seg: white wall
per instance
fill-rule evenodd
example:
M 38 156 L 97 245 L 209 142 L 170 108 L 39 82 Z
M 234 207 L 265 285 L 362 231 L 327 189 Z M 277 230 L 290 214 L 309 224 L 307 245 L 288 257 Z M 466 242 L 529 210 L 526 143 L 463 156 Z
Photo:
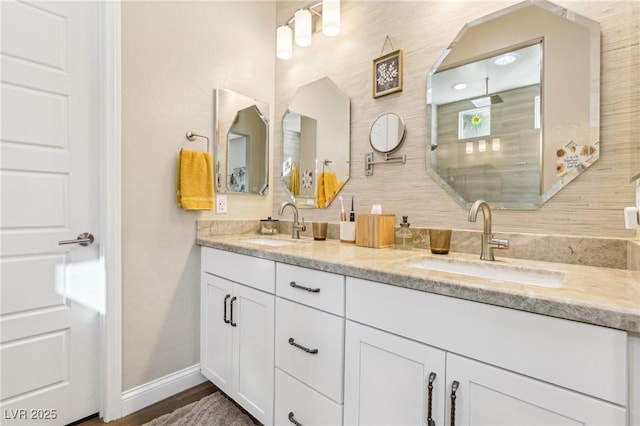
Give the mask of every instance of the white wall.
M 274 104 L 275 2 L 125 1 L 122 6 L 122 44 L 123 280 L 123 391 L 199 363 L 199 249 L 195 246 L 196 220 L 215 218 L 215 212 L 186 212 L 177 207 L 175 201 L 175 183 L 177 154 L 182 147 L 202 149 L 205 142 L 187 142 L 184 134 L 190 130 L 213 138 L 213 91 L 217 86 Z M 254 195 L 228 195 L 229 214 L 223 218 L 264 217 L 271 214 L 272 198 L 271 194 L 265 197 Z

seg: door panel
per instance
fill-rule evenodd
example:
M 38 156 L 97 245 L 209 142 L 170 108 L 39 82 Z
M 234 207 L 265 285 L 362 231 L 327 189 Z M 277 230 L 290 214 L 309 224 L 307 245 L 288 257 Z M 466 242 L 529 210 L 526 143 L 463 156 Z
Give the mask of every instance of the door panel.
M 202 340 L 203 344 L 202 365 L 202 373 L 222 390 L 228 393 L 232 392 L 231 382 L 232 378 L 232 341 L 233 331 L 231 326 L 224 321 L 230 317 L 230 312 L 224 313 L 225 305 L 229 307 L 229 300 L 232 293 L 233 282 L 203 272 L 202 279 L 204 286 L 204 292 L 202 299 L 206 305 L 202 311 L 205 315 L 202 332 L 204 335 Z
M 58 245 L 59 240 L 75 239 L 82 232 L 96 233 L 99 227 L 98 190 L 98 27 L 98 2 L 20 2 L 8 0 L 1 2 L 0 93 L 2 112 L 0 139 L 0 167 L 2 216 L 0 220 L 0 263 L 2 274 L 0 314 L 2 389 L 0 405 L 4 413 L 15 413 L 3 417 L 3 424 L 65 424 L 98 412 L 98 387 L 99 319 L 104 310 L 104 268 L 99 256 L 99 235 L 92 246 Z M 45 419 L 30 415 L 32 410 L 53 410 L 56 416 Z
M 452 383 L 455 379 L 460 385 L 456 393 L 455 418 L 455 425 L 493 426 L 508 425 L 536 426 L 557 425 L 626 425 L 626 410 L 622 407 L 593 398 L 479 362 L 447 353 L 447 391 L 450 392 Z M 447 413 L 451 413 L 451 399 L 447 396 Z
M 238 325 L 234 329 L 234 359 L 238 363 L 234 367 L 234 372 L 236 379 L 235 399 L 263 424 L 271 424 L 272 420 L 274 380 L 274 316 L 275 296 L 238 284 L 234 284 L 234 296 L 238 298 L 234 303 L 233 321 Z
M 5 259 L 0 259 L 0 292 L 3 296 L 0 300 L 0 315 L 4 315 L 22 311 L 39 309 L 64 304 L 64 295 L 56 292 L 55 279 L 58 268 L 57 266 L 64 263 L 64 255 L 54 254 L 52 255 L 24 256 Z M 13 278 L 13 284 L 9 284 Z
M 410 340 L 349 321 L 347 321 L 346 334 L 345 370 L 344 421 L 345 425 L 427 425 L 428 378 L 431 372 L 436 373 L 436 379 L 433 383 L 432 404 L 432 417 L 437 424 L 442 424 L 444 415 L 444 404 L 445 356 L 444 352 Z
M 2 373 L 2 383 L 1 396 L 3 400 L 22 394 L 31 390 L 59 384 L 69 380 L 68 367 L 66 360 L 68 359 L 68 333 L 64 331 L 56 331 L 31 338 L 15 340 L 8 344 L 3 346 L 0 352 L 4 365 L 10 365 L 14 368 L 3 368 Z

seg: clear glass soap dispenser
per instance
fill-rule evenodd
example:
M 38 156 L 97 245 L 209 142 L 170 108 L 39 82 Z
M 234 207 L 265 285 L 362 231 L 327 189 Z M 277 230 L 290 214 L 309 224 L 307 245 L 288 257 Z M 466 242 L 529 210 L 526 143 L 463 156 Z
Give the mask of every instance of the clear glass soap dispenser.
M 408 222 L 408 216 L 403 216 L 403 221 L 400 225 L 399 229 L 395 235 L 395 247 L 398 249 L 409 249 L 413 248 L 413 239 L 412 234 L 409 228 L 410 224 Z

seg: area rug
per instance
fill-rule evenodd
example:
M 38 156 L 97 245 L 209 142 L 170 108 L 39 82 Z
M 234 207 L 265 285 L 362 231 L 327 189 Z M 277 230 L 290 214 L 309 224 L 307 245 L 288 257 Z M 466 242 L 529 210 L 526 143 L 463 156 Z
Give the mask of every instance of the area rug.
M 216 392 L 199 400 L 153 420 L 143 426 L 252 426 L 256 426 L 250 417 L 245 414 L 237 407 L 221 392 Z

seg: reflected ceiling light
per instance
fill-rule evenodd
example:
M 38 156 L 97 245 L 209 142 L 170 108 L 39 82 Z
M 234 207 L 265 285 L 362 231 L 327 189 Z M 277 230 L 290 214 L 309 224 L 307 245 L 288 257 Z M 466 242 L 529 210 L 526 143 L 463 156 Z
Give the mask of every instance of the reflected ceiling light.
M 313 33 L 319 31 L 320 25 L 320 19 L 322 19 L 322 33 L 328 36 L 334 36 L 339 34 L 341 22 L 340 11 L 340 0 L 316 0 L 314 3 L 306 7 L 295 12 L 284 25 L 277 28 L 276 39 L 276 54 L 279 59 L 290 59 L 292 56 L 293 44 L 291 40 L 294 38 L 296 45 L 304 47 L 311 45 Z
M 298 46 L 305 47 L 311 45 L 312 29 L 312 16 L 310 11 L 306 9 L 303 9 L 296 11 L 294 16 L 295 22 L 295 42 Z
M 322 22 L 323 34 L 329 36 L 334 36 L 340 33 L 340 0 L 323 0 L 322 5 Z
M 283 25 L 277 28 L 276 40 L 277 52 L 277 57 L 281 59 L 290 59 L 292 56 L 292 32 L 291 28 L 287 25 Z
M 468 83 L 460 82 L 455 84 L 451 87 L 455 90 L 462 90 L 466 88 Z
M 500 56 L 494 60 L 494 64 L 501 66 L 505 66 L 510 64 L 516 61 L 516 56 L 512 54 L 507 54 Z

